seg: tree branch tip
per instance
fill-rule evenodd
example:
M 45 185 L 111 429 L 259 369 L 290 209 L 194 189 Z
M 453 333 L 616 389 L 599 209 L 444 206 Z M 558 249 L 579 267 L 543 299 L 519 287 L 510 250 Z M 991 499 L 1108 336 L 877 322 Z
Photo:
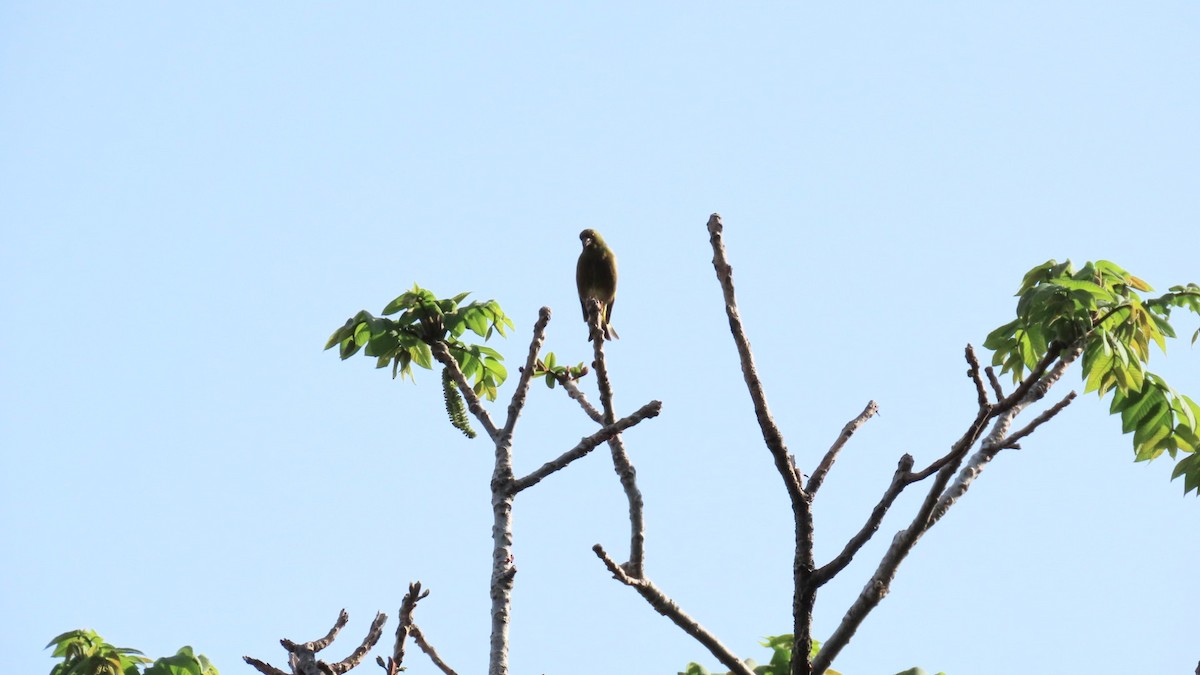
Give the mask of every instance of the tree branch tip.
M 719 234 L 723 228 L 722 216 L 718 213 L 715 212 L 710 215 L 707 225 L 710 234 Z
M 544 306 L 539 309 L 539 318 L 547 320 L 551 319 L 552 312 L 551 308 L 547 306 Z

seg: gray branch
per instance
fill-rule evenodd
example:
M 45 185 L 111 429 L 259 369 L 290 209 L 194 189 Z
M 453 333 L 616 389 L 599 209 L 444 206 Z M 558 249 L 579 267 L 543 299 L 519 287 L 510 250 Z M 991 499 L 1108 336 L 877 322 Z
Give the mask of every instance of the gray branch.
M 815 494 L 823 482 L 826 476 L 836 460 L 840 452 L 851 436 L 873 416 L 878 414 L 878 405 L 872 399 L 858 416 L 846 424 L 839 436 L 823 458 L 817 468 L 810 476 L 805 490 L 811 495 Z
M 572 462 L 584 457 L 602 443 L 606 442 L 645 419 L 655 417 L 660 413 L 662 404 L 658 401 L 651 401 L 630 415 L 604 427 L 590 436 L 583 438 L 580 443 L 557 458 L 546 463 L 529 474 L 513 481 L 511 491 L 513 495 L 535 485 L 553 473 L 566 467 Z
M 321 639 L 304 643 L 297 643 L 286 638 L 280 640 L 281 645 L 289 652 L 289 662 L 293 675 L 340 675 L 357 666 L 378 641 L 382 635 L 382 628 L 387 618 L 385 614 L 378 613 L 372 623 L 364 640 L 351 655 L 339 662 L 331 664 L 316 659 L 316 654 L 330 645 L 348 621 L 348 615 L 343 608 L 332 629 Z M 260 660 L 244 655 L 243 660 L 265 675 L 287 675 L 285 672 Z
M 1041 398 L 1080 351 L 1077 347 L 1059 361 L 1062 345 L 1052 344 L 1046 355 L 1009 396 L 1003 397 L 994 405 L 986 404 L 986 397 L 981 397 L 977 415 L 968 428 L 947 454 L 913 477 L 920 480 L 936 471 L 937 476 L 917 513 L 908 527 L 898 532 L 875 571 L 834 632 L 824 644 L 813 663 L 813 673 L 823 673 L 853 636 L 867 615 L 887 594 L 898 567 L 926 531 L 936 523 L 962 494 L 999 448 L 999 441 L 1005 438 L 1012 421 L 1028 404 Z M 969 450 L 982 438 L 988 421 L 996 418 L 992 430 L 982 443 L 981 448 L 962 471 L 953 485 L 949 485 L 951 478 L 963 462 Z M 968 374 L 975 381 L 977 394 L 979 389 L 978 361 L 973 358 L 973 349 L 968 345 L 966 356 L 971 368 Z M 989 455 L 985 450 L 990 447 L 998 448 Z
M 811 578 L 814 571 L 813 550 L 813 527 L 811 497 L 802 486 L 803 479 L 794 459 L 788 451 L 782 435 L 771 414 L 762 384 L 757 372 L 751 347 L 740 318 L 732 276 L 732 268 L 728 262 L 723 240 L 723 224 L 719 214 L 714 213 L 709 218 L 707 226 L 714 255 L 713 265 L 723 293 L 729 326 L 738 352 L 742 371 L 765 444 L 785 485 L 793 511 L 795 547 L 793 566 L 794 595 L 793 600 L 793 648 L 792 675 L 810 675 L 810 663 L 812 614 L 816 588 Z
M 630 531 L 630 555 L 626 568 L 634 577 L 642 577 L 644 570 L 644 549 L 645 539 L 644 516 L 644 500 L 636 481 L 636 470 L 629 458 L 619 434 L 610 437 L 608 441 L 615 471 L 626 495 L 629 507 Z M 600 330 L 592 330 L 592 338 L 597 385 L 603 410 L 603 420 L 606 425 L 612 425 L 615 418 L 612 389 L 607 369 L 604 350 L 605 332 Z M 587 306 L 590 325 L 600 326 L 600 302 L 593 298 L 588 300 Z
M 556 380 L 568 394 L 569 398 L 576 400 L 587 415 L 594 421 L 599 424 L 603 425 L 604 421 L 603 414 L 598 410 L 589 402 L 584 394 L 570 377 L 564 374 L 556 376 Z
M 706 647 L 715 658 L 737 675 L 754 675 L 753 671 L 706 629 L 681 609 L 678 604 L 669 597 L 646 577 L 634 577 L 629 574 L 608 555 L 600 544 L 596 544 L 592 549 L 617 580 L 634 589 L 657 611 L 669 619 L 685 632 Z

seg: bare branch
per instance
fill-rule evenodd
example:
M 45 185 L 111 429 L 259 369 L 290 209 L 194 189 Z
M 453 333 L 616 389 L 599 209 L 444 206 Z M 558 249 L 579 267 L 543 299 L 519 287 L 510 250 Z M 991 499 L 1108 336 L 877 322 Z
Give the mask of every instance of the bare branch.
M 989 461 L 999 452 L 1013 420 L 1025 407 L 1044 396 L 1047 390 L 1058 380 L 1069 365 L 1081 352 L 1080 344 L 1074 345 L 1068 353 L 1055 363 L 1063 349 L 1062 345 L 1052 343 L 1046 355 L 1012 393 L 990 408 L 981 408 L 976 418 L 948 455 L 940 459 L 917 476 L 936 470 L 938 475 L 920 509 L 908 528 L 897 533 L 875 572 L 849 610 L 839 626 L 825 643 L 813 664 L 814 672 L 823 672 L 851 638 L 864 618 L 886 595 L 899 565 L 926 530 L 932 527 L 963 494 Z M 951 485 L 950 478 L 962 463 L 966 453 L 982 435 L 986 421 L 996 418 L 991 431 Z M 1056 406 L 1060 411 L 1066 403 Z M 1030 433 L 1036 427 L 1031 423 Z
M 813 583 L 819 587 L 830 580 L 846 567 L 857 553 L 869 540 L 879 528 L 885 515 L 894 501 L 906 487 L 917 480 L 916 475 L 911 473 L 914 461 L 911 455 L 905 454 L 900 459 L 890 484 L 862 528 L 849 540 L 840 554 L 828 563 L 816 570 Z
M 502 433 L 504 438 L 511 439 L 519 416 L 524 406 L 538 354 L 544 341 L 545 331 L 551 316 L 551 310 L 547 307 L 542 307 L 539 311 L 539 318 L 535 324 L 525 364 L 521 370 L 519 379 L 508 408 L 508 415 Z
M 328 647 L 348 622 L 349 618 L 348 614 L 345 609 L 342 609 L 333 626 L 325 636 L 317 640 L 299 645 L 298 644 L 286 639 L 280 641 L 289 652 L 293 652 L 300 648 L 308 649 L 314 652 L 318 652 Z
M 428 655 L 431 660 L 441 671 L 447 675 L 456 675 L 456 672 L 447 665 L 441 658 L 434 648 L 428 643 L 419 627 L 413 623 L 411 630 L 414 640 L 422 650 Z
M 379 612 L 373 620 L 368 632 L 360 646 L 349 656 L 338 663 L 330 664 L 330 670 L 339 674 L 344 673 L 360 664 L 369 651 L 374 647 L 381 637 L 383 626 L 387 619 L 387 614 Z
M 981 409 L 988 408 L 990 404 L 985 386 L 980 374 L 980 364 L 974 350 L 972 345 L 968 344 L 965 350 L 965 357 L 970 367 L 968 371 L 968 376 L 972 378 L 976 388 L 978 405 Z
M 909 526 L 895 535 L 891 544 L 872 575 L 835 630 L 823 644 L 812 664 L 812 673 L 823 673 L 851 639 L 865 618 L 879 603 L 889 590 L 897 569 L 930 524 L 930 517 L 939 496 L 968 451 L 980 438 L 993 409 L 981 408 L 967 429 L 946 455 L 940 458 L 924 470 L 910 476 L 909 483 L 926 478 L 936 471 L 937 476 Z
M 719 214 L 714 213 L 710 217 L 707 225 L 714 254 L 713 264 L 724 295 L 726 312 L 741 363 L 743 376 L 749 390 L 758 423 L 765 442 L 775 461 L 776 466 L 785 483 L 794 508 L 796 504 L 805 502 L 804 491 L 794 469 L 795 462 L 788 452 L 781 433 L 771 415 L 762 384 L 758 376 L 750 344 L 743 327 L 738 310 L 732 277 L 732 269 L 727 260 L 722 238 L 723 225 Z
M 854 433 L 873 416 L 878 413 L 878 405 L 872 399 L 860 414 L 844 426 L 839 436 L 825 455 L 808 480 L 806 490 L 810 495 L 814 495 L 820 487 L 843 447 Z
M 428 590 L 422 592 L 420 581 L 410 583 L 409 588 L 402 601 L 399 613 L 399 617 L 392 657 L 387 665 L 381 664 L 389 675 L 393 675 L 402 668 L 405 655 L 405 641 L 410 632 L 410 627 L 412 623 L 412 614 L 418 601 L 429 594 Z
M 600 544 L 595 544 L 593 550 L 617 580 L 634 589 L 657 611 L 699 642 L 722 664 L 738 675 L 753 675 L 753 671 L 726 647 L 713 635 L 680 608 L 677 603 L 670 598 L 647 578 L 631 576 L 607 554 Z
M 281 670 L 262 661 L 249 656 L 244 656 L 243 659 L 246 663 L 252 666 L 264 675 L 289 675 Z
M 1020 449 L 1019 440 L 1033 433 L 1038 427 L 1051 419 L 1068 406 L 1077 396 L 1076 392 L 1071 391 L 1061 400 L 1043 412 L 1022 429 L 1009 436 L 1004 442 L 1000 449 Z
M 455 358 L 449 352 L 445 344 L 441 342 L 436 342 L 430 345 L 433 356 L 448 369 L 453 380 L 466 401 L 468 408 L 484 428 L 490 438 L 495 442 L 499 440 L 499 432 L 487 411 L 482 405 L 478 397 L 467 380 Z
M 614 435 L 609 440 L 614 469 L 626 494 L 629 507 L 630 529 L 630 555 L 626 568 L 634 577 L 642 577 L 644 569 L 644 500 L 636 482 L 636 470 L 630 460 L 619 435 Z M 603 413 L 603 420 L 606 425 L 613 424 L 615 417 L 611 383 L 608 376 L 604 347 L 606 332 L 599 330 L 592 330 L 592 339 L 594 354 L 594 365 Z M 597 299 L 589 299 L 588 304 L 589 321 L 595 326 L 599 327 L 601 307 Z
M 726 313 L 740 360 L 742 371 L 765 443 L 784 482 L 793 512 L 795 547 L 793 566 L 794 593 L 793 598 L 793 650 L 792 675 L 809 675 L 810 667 L 812 612 L 816 590 L 811 578 L 815 565 L 813 559 L 813 523 L 810 496 L 803 488 L 803 478 L 794 459 L 788 451 L 781 433 L 770 412 L 763 387 L 757 373 L 752 351 L 738 312 L 732 276 L 732 269 L 728 262 L 722 237 L 723 225 L 719 214 L 715 213 L 709 217 L 707 226 L 714 255 L 713 265 L 724 296 Z
M 403 641 L 410 633 L 419 647 L 427 654 L 438 668 L 448 675 L 455 675 L 454 671 L 443 661 L 433 648 L 425 639 L 423 634 L 413 620 L 413 615 L 417 602 L 430 594 L 429 590 L 422 590 L 420 581 L 409 584 L 409 589 L 402 601 L 400 612 L 395 654 L 390 665 L 394 667 L 388 671 L 388 675 L 395 675 L 400 670 L 404 655 Z
M 1081 345 L 1075 345 L 1048 372 L 1045 368 L 1036 381 L 1030 382 L 1033 373 L 1018 387 L 1017 391 L 1025 391 L 1025 396 L 1011 405 L 1004 413 L 997 417 L 988 435 L 983 441 L 979 450 L 974 453 L 952 483 L 939 498 L 935 509 L 931 514 L 930 526 L 942 517 L 951 506 L 964 494 L 990 461 L 1003 449 L 1013 420 L 1029 405 L 1044 397 L 1048 390 L 1059 380 L 1066 370 L 1082 351 Z M 1042 414 L 1052 416 L 1069 404 L 1073 396 L 1069 396 Z M 1040 416 L 1022 431 L 1026 436 L 1044 421 Z
M 662 404 L 658 401 L 650 401 L 632 414 L 612 424 L 606 426 L 590 436 L 584 438 L 575 447 L 543 465 L 529 474 L 513 481 L 510 493 L 513 495 L 536 484 L 553 473 L 564 468 L 572 462 L 585 456 L 600 444 L 613 438 L 625 430 L 645 419 L 655 417 L 660 413 Z
M 577 401 L 588 416 L 599 424 L 604 425 L 604 420 L 602 413 L 590 404 L 583 392 L 579 389 L 574 380 L 570 379 L 566 374 L 555 376 L 558 382 L 568 394 L 570 398 Z
M 298 643 L 286 638 L 280 640 L 281 645 L 290 653 L 289 662 L 293 675 L 339 675 L 358 665 L 368 652 L 377 642 L 382 634 L 382 627 L 388 617 L 382 613 L 377 614 L 362 644 L 348 657 L 342 661 L 332 665 L 316 659 L 316 653 L 328 647 L 347 623 L 349 618 L 347 612 L 342 609 L 334 625 L 324 637 L 314 641 L 303 643 Z M 265 675 L 286 675 L 284 672 L 262 661 L 245 655 L 242 659 Z
M 997 401 L 1003 400 L 1005 397 L 1001 384 L 998 379 L 993 368 L 989 366 L 984 369 L 989 382 L 996 397 Z

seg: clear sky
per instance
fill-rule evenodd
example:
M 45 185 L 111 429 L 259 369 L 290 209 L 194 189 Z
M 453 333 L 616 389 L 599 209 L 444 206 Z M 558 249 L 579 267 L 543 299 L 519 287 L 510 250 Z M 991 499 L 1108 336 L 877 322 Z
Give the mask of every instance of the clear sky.
M 0 6 L 0 313 L 0 542 L 0 652 L 10 673 L 47 673 L 53 662 L 41 647 L 57 633 L 81 626 L 159 657 L 189 643 L 228 673 L 248 673 L 244 653 L 284 665 L 278 638 L 316 639 L 345 606 L 353 619 L 330 656 L 347 655 L 377 609 L 394 615 L 409 580 L 433 589 L 416 614 L 426 634 L 459 673 L 482 673 L 487 656 L 491 449 L 445 423 L 436 372 L 395 383 L 363 357 L 344 363 L 321 349 L 329 333 L 359 308 L 377 312 L 410 284 L 499 301 L 519 327 L 500 348 L 515 376 L 540 305 L 554 309 L 546 347 L 570 363 L 590 358 L 572 281 L 581 228 L 600 230 L 621 259 L 620 295 L 612 318 L 623 339 L 608 350 L 620 411 L 661 398 L 664 413 L 625 435 L 647 501 L 647 574 L 742 657 L 764 658 L 758 638 L 790 630 L 790 518 L 782 486 L 761 443 L 727 328 L 704 225 L 711 211 L 722 212 L 742 310 L 773 407 L 791 449 L 810 470 L 844 424 L 874 398 L 883 410 L 853 441 L 817 501 L 817 557 L 827 560 L 862 522 L 904 451 L 931 462 L 963 432 L 975 405 L 961 350 L 1010 318 L 1021 274 L 1046 259 L 1112 259 L 1158 288 L 1200 279 L 1200 3 L 1155 3 L 504 3 L 486 9 L 378 2 L 4 3 Z M 849 675 L 884 675 L 915 665 L 952 674 L 1189 672 L 1196 666 L 1200 503 L 1169 480 L 1170 460 L 1139 465 L 1106 404 L 1086 395 L 1016 451 L 1003 454 L 903 565 L 891 592 L 834 665 Z M 517 498 L 512 672 L 672 674 L 708 654 L 606 573 L 589 548 L 598 541 L 622 557 L 627 543 L 625 502 L 609 460 L 600 452 Z M 517 470 L 535 468 L 595 429 L 561 391 L 535 387 L 517 434 Z M 819 595 L 816 637 L 830 633 L 906 516 L 895 512 L 859 559 Z M 1177 340 L 1151 364 L 1179 390 L 1200 397 L 1200 350 Z M 1176 315 L 1183 335 L 1196 329 L 1196 316 Z M 410 673 L 434 672 L 413 650 Z M 1075 369 L 1055 394 L 1082 386 Z M 895 508 L 910 515 L 916 491 Z

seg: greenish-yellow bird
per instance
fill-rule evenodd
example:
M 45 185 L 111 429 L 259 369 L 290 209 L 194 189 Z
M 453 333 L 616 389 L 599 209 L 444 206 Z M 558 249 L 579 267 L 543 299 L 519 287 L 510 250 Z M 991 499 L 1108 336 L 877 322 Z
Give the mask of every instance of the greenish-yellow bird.
M 615 300 L 618 274 L 616 257 L 600 235 L 592 229 L 584 229 L 579 236 L 583 247 L 577 263 L 576 278 L 578 291 L 585 323 L 588 319 L 588 300 L 593 298 L 600 302 L 601 308 L 600 324 L 604 338 L 610 340 L 620 338 L 610 324 L 612 309 Z M 594 340 L 597 336 L 589 329 L 589 340 Z

